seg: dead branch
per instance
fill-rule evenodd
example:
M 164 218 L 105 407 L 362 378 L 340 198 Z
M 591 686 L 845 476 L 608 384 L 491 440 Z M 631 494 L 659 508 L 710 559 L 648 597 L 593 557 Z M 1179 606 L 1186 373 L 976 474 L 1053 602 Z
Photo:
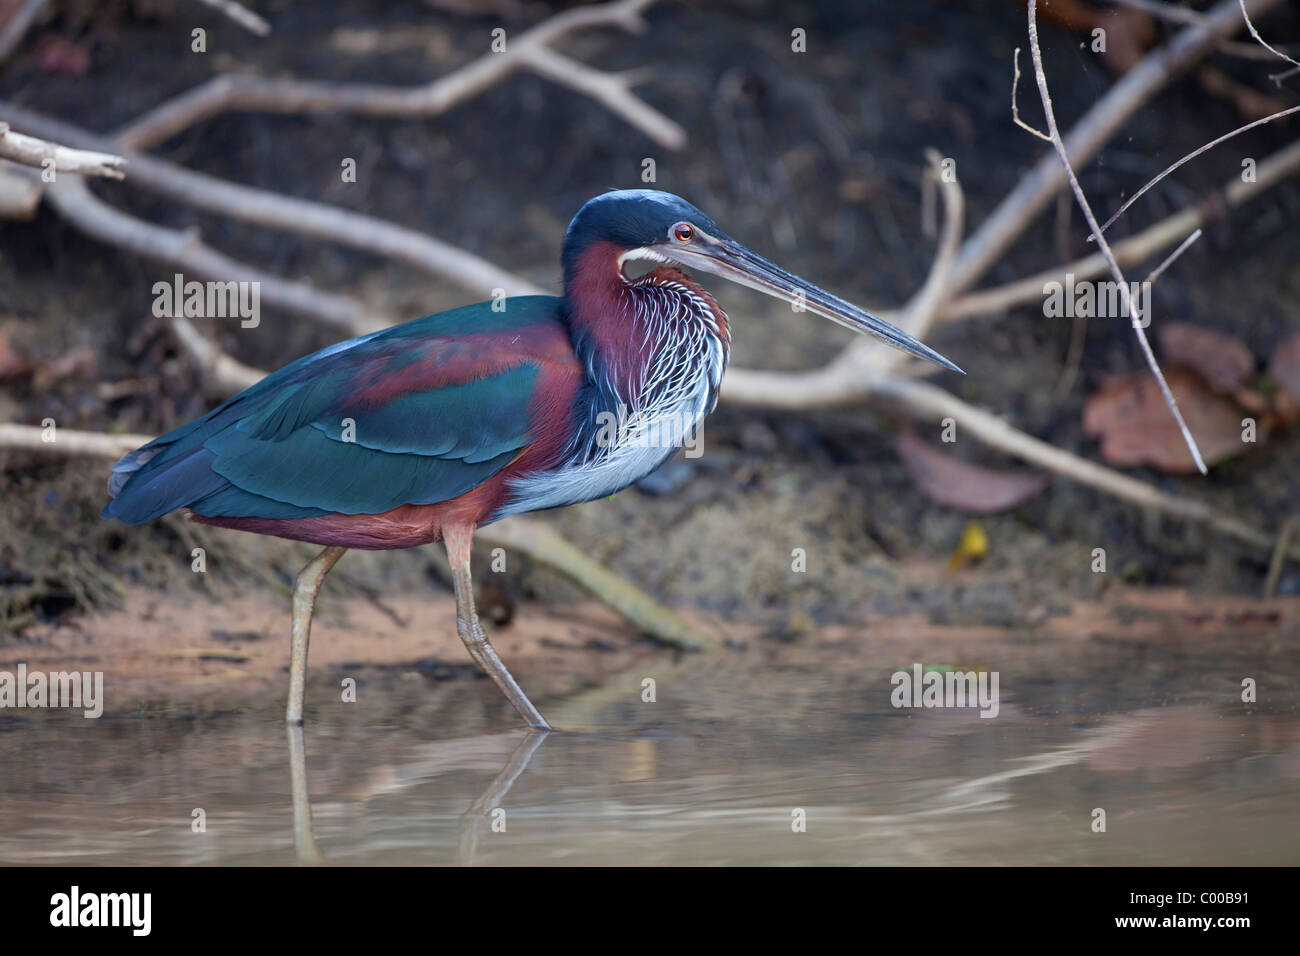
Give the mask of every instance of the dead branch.
M 648 105 L 632 92 L 632 86 L 645 75 L 642 71 L 620 74 L 597 70 L 537 43 L 524 51 L 524 62 L 529 69 L 538 75 L 588 96 L 639 130 L 661 147 L 671 150 L 681 149 L 686 143 L 686 131 L 676 122 Z
M 513 549 L 566 576 L 648 635 L 663 643 L 688 650 L 716 650 L 722 645 L 718 638 L 691 625 L 675 613 L 662 606 L 643 591 L 590 558 L 544 523 L 532 518 L 514 516 L 480 528 L 475 539 Z
M 1151 510 L 1206 525 L 1259 549 L 1272 549 L 1272 536 L 1206 504 L 1158 488 L 1087 460 L 1028 435 L 991 413 L 970 405 L 931 383 L 908 380 L 887 380 L 880 383 L 879 394 L 902 402 L 909 415 L 933 422 L 949 416 L 964 429 L 991 447 L 1096 489 Z
M 0 449 L 43 452 L 64 456 L 104 457 L 116 459 L 152 440 L 151 436 L 135 434 L 104 434 L 80 431 L 58 427 L 53 430 L 51 442 L 46 440 L 46 430 L 40 427 L 6 423 L 0 423 Z
M 1124 265 L 1134 265 L 1182 242 L 1226 208 L 1236 208 L 1300 170 L 1300 141 L 1258 162 L 1255 182 L 1244 182 L 1237 176 L 1227 182 L 1222 192 L 1214 194 L 1196 206 L 1179 212 L 1112 247 L 1115 258 Z M 1006 311 L 1018 305 L 1041 301 L 1045 284 L 1065 281 L 1068 273 L 1077 281 L 1106 274 L 1109 266 L 1101 252 L 1089 256 L 998 287 L 975 292 L 937 304 L 937 322 L 948 322 Z M 865 355 L 896 355 L 880 348 L 871 340 L 859 338 L 834 360 L 809 374 L 819 377 L 818 395 L 825 395 L 827 404 L 845 404 L 870 398 L 876 390 L 861 374 L 864 367 L 881 371 L 894 366 L 876 359 L 864 361 Z M 762 407 L 764 390 L 772 397 L 773 407 L 785 407 L 785 393 L 809 394 L 805 373 L 765 373 L 762 390 L 752 392 L 746 384 L 750 371 L 734 367 L 727 372 L 724 396 Z M 954 217 L 945 219 L 943 247 L 959 236 L 960 222 Z M 907 318 L 910 306 L 896 312 L 882 311 L 881 317 L 913 329 Z M 950 182 L 944 199 L 960 201 L 960 187 Z M 931 284 L 939 264 L 937 259 L 926 285 Z M 956 213 L 956 207 L 945 205 L 946 214 Z
M 925 282 L 897 317 L 901 327 L 914 337 L 923 341 L 936 320 L 938 309 L 946 297 L 951 275 L 960 247 L 964 223 L 965 206 L 964 195 L 954 170 L 951 178 L 945 177 L 941 157 L 937 150 L 929 149 L 926 154 L 929 165 L 925 174 L 933 182 L 940 183 L 944 212 L 943 227 L 936 253 Z M 872 349 L 868 352 L 876 358 L 880 368 L 891 368 L 897 365 L 906 357 L 896 350 Z M 870 343 L 866 338 L 859 338 L 849 347 L 866 355 Z
M 199 0 L 204 4 L 216 10 L 246 29 L 258 36 L 268 36 L 271 32 L 271 28 L 268 22 L 256 13 L 234 0 Z
M 634 585 L 590 558 L 552 529 L 536 519 L 513 516 L 478 530 L 478 540 L 512 549 L 567 577 L 649 636 L 662 643 L 686 650 L 716 650 L 722 645 L 717 637 L 699 629 Z M 151 436 L 135 434 L 107 435 L 59 427 L 53 431 L 54 441 L 45 441 L 46 430 L 40 427 L 0 422 L 0 451 L 11 450 L 48 453 L 68 457 L 93 457 L 115 459 L 151 441 Z
M 209 396 L 225 399 L 249 387 L 266 376 L 265 372 L 239 362 L 231 357 L 214 345 L 187 319 L 181 316 L 173 316 L 170 320 L 171 328 L 183 350 L 187 353 L 200 369 Z
M 1173 172 L 1191 160 L 1226 141 L 1254 128 L 1300 111 L 1300 105 L 1282 110 L 1242 126 L 1203 145 L 1172 164 L 1143 186 L 1128 199 L 1120 207 L 1100 228 L 1102 234 L 1116 221 L 1144 194 Z M 1097 232 L 1088 237 L 1089 243 L 1097 239 Z
M 1264 49 L 1296 67 L 1300 67 L 1300 62 L 1273 47 L 1264 40 L 1256 28 L 1247 9 L 1245 0 L 1239 0 L 1242 16 L 1251 35 Z
M 1211 51 L 1219 40 L 1229 36 L 1242 25 L 1237 0 L 1222 0 L 1203 16 L 1203 22 L 1182 30 L 1164 45 L 1148 53 L 1141 62 L 1117 81 L 1087 112 L 1064 139 L 1070 161 L 1078 166 L 1093 157 L 1153 95 Z M 950 295 L 966 291 L 998 261 L 1066 183 L 1066 175 L 1056 155 L 1046 154 L 964 243 L 951 277 Z M 1257 16 L 1277 6 L 1282 0 L 1256 0 L 1251 7 Z
M 1115 0 L 1119 5 L 1129 7 L 1149 14 L 1158 18 L 1182 24 L 1198 25 L 1204 23 L 1205 15 L 1197 11 L 1190 9 L 1162 0 Z
M 1019 46 L 1013 52 L 1013 80 L 1011 88 L 1011 106 L 1013 123 L 1036 137 L 1048 142 L 1052 141 L 1050 136 L 1027 123 L 1021 118 L 1018 107 L 1018 88 L 1021 76 L 1021 71 L 1019 65 Z
M 1254 546 L 1271 547 L 1271 537 L 1228 514 L 1161 490 L 1033 438 L 985 411 L 972 406 L 930 384 L 880 374 L 860 359 L 864 345 L 847 348 L 834 362 L 813 372 L 789 374 L 730 369 L 722 387 L 726 400 L 759 407 L 798 409 L 818 408 L 876 398 L 894 399 L 908 415 L 924 420 L 949 416 L 973 435 L 997 449 L 1143 507 L 1207 525 Z M 1175 243 L 1186 243 L 1210 214 L 1210 203 L 1183 212 L 1116 247 L 1137 260 Z M 1240 204 L 1300 168 L 1300 142 L 1266 159 L 1254 184 L 1233 180 L 1224 191 L 1230 205 Z M 999 290 L 981 300 L 982 293 L 938 305 L 938 315 L 973 314 L 1011 299 L 1008 292 L 1028 300 L 1041 297 L 1044 282 L 1055 278 L 1063 270 L 1055 270 Z M 1066 269 L 1102 274 L 1112 264 L 1101 252 Z M 962 248 L 973 256 L 979 253 L 980 245 L 974 237 Z M 1084 121 L 1100 124 L 1095 108 Z M 999 209 L 1006 209 L 1010 196 Z
M 124 175 L 120 168 L 125 161 L 121 156 L 70 148 L 12 131 L 7 122 L 0 121 L 0 159 L 6 159 L 19 164 L 40 169 L 51 169 L 55 171 L 122 179 Z
M 1037 0 L 1028 0 L 1028 29 L 1036 80 L 1051 140 L 1066 171 L 1071 188 L 1106 260 L 1118 287 L 1121 310 L 1127 313 L 1148 365 L 1160 388 L 1166 404 L 1175 420 L 1199 471 L 1204 475 L 1208 472 L 1197 444 L 1185 422 L 1151 347 L 1142 323 L 1144 317 L 1149 323 L 1151 316 L 1139 316 L 1133 305 L 1128 284 L 1109 244 L 1103 236 L 1094 213 L 1071 165 L 1068 151 L 1059 131 L 1047 83 L 1038 36 L 1036 16 Z
M 1205 225 L 1225 208 L 1236 208 L 1300 170 L 1300 140 L 1261 160 L 1257 165 L 1255 182 L 1244 182 L 1236 175 L 1224 185 L 1222 192 L 1211 195 L 1194 207 L 1180 211 L 1111 247 L 1118 262 L 1126 266 L 1136 264 L 1181 241 L 1190 233 Z M 977 315 L 997 314 L 1019 305 L 1042 300 L 1044 285 L 1053 281 L 1064 282 L 1067 274 L 1072 274 L 1076 280 L 1093 278 L 1107 272 L 1108 264 L 1099 252 L 1060 267 L 1056 267 L 1004 285 L 967 294 L 943 304 L 939 311 L 940 322 L 949 322 Z
M 144 150 L 201 121 L 231 110 L 283 113 L 336 113 L 405 118 L 430 118 L 472 98 L 519 69 L 527 69 L 596 99 L 659 145 L 672 151 L 682 147 L 687 137 L 682 127 L 631 93 L 632 77 L 595 70 L 546 48 L 566 33 L 587 27 L 617 25 L 635 33 L 643 26 L 638 14 L 655 0 L 619 0 L 601 5 L 575 8 L 555 15 L 514 38 L 508 38 L 506 51 L 489 53 L 427 85 L 407 88 L 367 84 L 347 84 L 226 74 L 214 78 L 158 106 L 119 131 L 116 137 L 126 148 Z
M 229 257 L 203 244 L 196 231 L 178 231 L 143 221 L 113 208 L 95 197 L 79 177 L 66 177 L 48 185 L 45 195 L 57 212 L 77 229 L 104 243 L 182 270 L 192 277 L 224 281 L 245 281 L 258 283 L 262 303 L 338 327 L 352 335 L 384 327 L 389 323 L 351 298 L 317 290 L 304 283 L 284 279 Z
M 1223 53 L 1244 59 L 1259 61 L 1271 61 L 1275 59 L 1275 55 L 1253 43 L 1241 41 L 1225 41 L 1219 45 L 1218 50 Z
M 990 412 L 971 405 L 932 383 L 860 371 L 857 388 L 847 398 L 841 388 L 818 373 L 771 373 L 731 369 L 723 382 L 724 397 L 732 403 L 770 409 L 807 410 L 860 401 L 864 386 L 872 397 L 889 400 L 911 418 L 931 424 L 951 417 L 961 432 L 969 434 L 992 448 L 1138 506 L 1212 528 L 1264 552 L 1273 548 L 1273 537 L 1227 513 L 1181 495 L 1165 491 L 1030 436 Z
M 508 295 L 540 294 L 546 290 L 465 250 L 418 231 L 379 218 L 329 205 L 225 181 L 145 154 L 127 150 L 125 154 L 132 172 L 127 184 L 154 191 L 209 212 L 269 228 L 320 239 L 400 261 L 480 295 L 488 295 L 500 288 Z M 20 120 L 25 128 L 87 147 L 116 148 L 114 141 L 65 122 L 1 101 L 0 112 Z
M 1153 285 L 1166 270 L 1185 253 L 1188 248 L 1201 238 L 1203 230 L 1199 228 L 1192 233 L 1171 253 L 1156 267 L 1149 272 L 1143 283 L 1148 286 Z
M 1133 194 L 1101 227 L 1102 234 L 1134 204 L 1145 193 L 1173 172 L 1191 160 L 1226 141 L 1254 128 L 1300 111 L 1300 105 L 1275 112 L 1238 128 L 1207 143 L 1173 163 Z M 1258 32 L 1251 19 L 1244 0 L 1239 0 L 1242 16 L 1252 36 L 1265 51 L 1300 68 L 1300 63 L 1268 44 Z M 1088 241 L 1094 241 L 1097 234 L 1088 236 Z

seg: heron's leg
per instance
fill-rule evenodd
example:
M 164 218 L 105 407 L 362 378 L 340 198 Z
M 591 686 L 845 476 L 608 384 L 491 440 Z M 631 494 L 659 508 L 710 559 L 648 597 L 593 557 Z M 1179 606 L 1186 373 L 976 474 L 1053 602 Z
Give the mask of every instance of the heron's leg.
M 470 568 L 470 550 L 473 528 L 469 526 L 443 527 L 443 536 L 453 574 L 457 606 L 457 631 L 473 659 L 490 677 L 528 724 L 533 728 L 549 730 L 550 726 L 527 697 L 492 647 L 480 625 L 474 602 Z
M 345 552 L 345 547 L 331 546 L 325 548 L 303 568 L 297 577 L 292 600 L 292 625 L 290 671 L 290 686 L 285 720 L 292 724 L 302 724 L 306 669 L 311 622 L 316 598 L 324 577 Z

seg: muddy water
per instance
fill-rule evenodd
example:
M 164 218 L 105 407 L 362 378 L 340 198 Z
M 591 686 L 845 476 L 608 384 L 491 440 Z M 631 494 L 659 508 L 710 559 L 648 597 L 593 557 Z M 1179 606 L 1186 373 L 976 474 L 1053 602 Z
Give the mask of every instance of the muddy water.
M 280 700 L 199 714 L 166 700 L 92 721 L 57 711 L 0 712 L 0 863 L 236 864 L 305 862 L 331 864 L 1072 864 L 1300 863 L 1300 669 L 1286 639 L 1221 634 L 1189 644 L 1173 637 L 1146 640 L 1086 639 L 1067 647 L 1015 637 L 981 644 L 964 659 L 904 641 L 823 648 L 776 663 L 755 653 L 675 660 L 661 655 L 591 692 L 562 699 L 536 695 L 560 730 L 544 737 L 515 732 L 484 681 L 435 682 L 382 673 L 363 680 L 356 704 L 321 703 L 336 685 L 319 676 L 309 691 L 317 706 L 301 734 L 280 724 Z M 891 674 L 914 664 L 998 669 L 1000 700 L 996 718 L 971 709 L 893 708 Z M 463 721 L 427 704 L 454 691 Z M 1241 702 L 1241 680 L 1256 680 L 1258 702 Z M 654 679 L 654 702 L 643 701 L 645 677 Z M 1098 810 L 1105 810 L 1105 832 L 1093 832 Z

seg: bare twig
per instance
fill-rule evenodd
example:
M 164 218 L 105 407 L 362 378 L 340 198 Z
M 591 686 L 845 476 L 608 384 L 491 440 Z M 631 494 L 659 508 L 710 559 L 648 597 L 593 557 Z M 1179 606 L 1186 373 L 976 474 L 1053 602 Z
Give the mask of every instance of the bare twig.
M 964 194 L 954 171 L 952 177 L 944 177 L 942 158 L 937 150 L 926 149 L 928 165 L 923 181 L 940 184 L 944 212 L 943 227 L 936 253 L 925 282 L 897 315 L 889 318 L 915 338 L 923 340 L 937 319 L 938 310 L 947 296 L 950 278 L 960 246 L 964 222 Z M 891 349 L 882 348 L 871 338 L 857 336 L 833 363 L 842 374 L 852 375 L 855 367 L 862 365 L 884 371 L 896 368 L 908 358 L 904 353 Z
M 1030 125 L 1021 119 L 1018 107 L 1018 86 L 1021 76 L 1021 71 L 1019 65 L 1019 58 L 1020 48 L 1016 47 L 1013 54 L 1013 82 L 1011 90 L 1011 103 L 1013 122 L 1024 130 L 1045 141 L 1050 142 L 1052 137 Z
M 224 281 L 246 281 L 258 283 L 261 302 L 357 334 L 390 324 L 353 299 L 317 290 L 306 284 L 281 278 L 229 257 L 204 245 L 195 232 L 181 232 L 143 221 L 113 208 L 95 197 L 80 178 L 68 177 L 48 186 L 46 196 L 58 213 L 80 230 L 102 242 L 183 270 L 194 277 Z
M 1198 446 L 1186 424 L 1155 357 L 1142 324 L 1142 317 L 1135 311 L 1127 282 L 1108 242 L 1102 236 L 1095 216 L 1070 163 L 1068 151 L 1058 129 L 1046 79 L 1038 37 L 1036 17 L 1037 0 L 1028 0 L 1028 25 L 1031 51 L 1038 88 L 1052 142 L 1066 171 L 1071 188 L 1090 227 L 1097 236 L 1097 243 L 1117 283 L 1121 307 L 1128 315 L 1149 367 L 1156 379 L 1166 403 L 1178 426 L 1200 472 L 1206 475 L 1207 469 Z
M 1130 197 L 1101 227 L 1102 234 L 1119 218 L 1145 193 L 1174 171 L 1193 159 L 1220 144 L 1258 126 L 1266 124 L 1275 120 L 1300 111 L 1300 106 L 1295 106 L 1275 113 L 1242 126 L 1207 143 L 1173 163 Z M 1093 233 L 1088 238 L 1089 242 L 1095 241 L 1097 234 Z
M 372 254 L 383 255 L 448 280 L 476 294 L 489 295 L 498 288 L 508 295 L 538 294 L 545 291 L 533 283 L 467 251 L 426 234 L 374 217 L 318 202 L 285 196 L 275 192 L 232 183 L 141 153 L 125 151 L 132 172 L 128 185 L 151 190 L 213 213 L 266 227 L 334 242 Z M 6 102 L 0 102 L 0 113 L 19 119 L 26 128 L 84 146 L 114 148 L 115 141 Z
M 931 383 L 908 380 L 889 380 L 881 383 L 880 394 L 903 402 L 910 415 L 930 421 L 951 417 L 967 432 L 994 448 L 1033 464 L 1151 510 L 1209 526 L 1262 550 L 1273 547 L 1272 536 L 1206 504 L 1163 490 L 1082 458 L 1026 434 L 991 413 L 970 405 Z
M 204 4 L 218 11 L 249 31 L 259 36 L 268 36 L 271 32 L 271 27 L 265 19 L 245 6 L 232 0 L 199 0 Z
M 207 391 L 212 396 L 224 399 L 249 387 L 265 376 L 265 372 L 239 362 L 231 357 L 214 345 L 187 319 L 181 316 L 173 316 L 169 321 L 179 343 L 199 367 L 203 375 Z
M 1164 260 L 1154 269 L 1150 272 L 1144 282 L 1148 286 L 1153 285 L 1164 272 L 1193 244 L 1201 237 L 1203 231 L 1199 227 L 1191 234 Z
M 1272 537 L 1233 516 L 1161 490 L 1033 438 L 986 411 L 976 408 L 928 383 L 882 375 L 856 362 L 845 362 L 849 349 L 839 359 L 816 371 L 801 373 L 771 373 L 732 368 L 723 383 L 724 397 L 730 402 L 757 407 L 798 409 L 819 408 L 875 398 L 892 398 L 908 414 L 924 421 L 950 416 L 971 435 L 995 448 L 1151 510 L 1207 525 L 1258 548 L 1270 548 Z M 1218 199 L 1179 213 L 1114 248 L 1134 261 L 1181 242 L 1179 253 L 1192 241 L 1190 237 L 1224 202 Z M 1012 285 L 939 304 L 939 317 L 950 318 L 1041 298 L 1044 282 L 1054 280 L 1063 270 L 1055 269 Z M 1256 182 L 1229 181 L 1223 198 L 1228 206 L 1238 205 L 1300 169 L 1300 143 L 1293 144 L 1261 162 Z M 1106 257 L 1099 253 L 1064 269 L 1099 276 L 1110 267 Z M 962 249 L 983 258 L 988 239 L 971 238 Z M 1093 127 L 1109 124 L 1110 118 L 1097 118 L 1095 109 L 1085 121 Z M 1152 274 L 1157 277 L 1165 267 L 1163 263 Z M 1223 4 L 1215 13 L 1223 17 Z M 1007 209 L 1010 196 L 999 209 Z
M 1056 390 L 1057 396 L 1068 394 L 1076 381 L 1084 349 L 1088 317 L 1085 313 L 1076 313 L 1072 323 L 1071 338 L 1062 374 L 1057 384 Z M 1201 237 L 1202 231 L 1199 227 L 1190 235 L 1154 269 L 1150 272 L 1144 282 L 1146 286 L 1151 287 L 1167 269 L 1193 244 Z
M 1262 46 L 1271 53 L 1295 66 L 1300 68 L 1300 62 L 1283 53 L 1267 43 L 1258 32 L 1251 18 L 1246 6 L 1245 0 L 1239 0 L 1242 15 L 1249 31 L 1253 38 Z
M 578 61 L 538 44 L 525 49 L 524 61 L 528 68 L 540 76 L 585 94 L 628 122 L 660 146 L 673 151 L 682 148 L 687 140 L 685 130 L 675 121 L 651 107 L 630 91 L 645 74 L 640 71 L 624 74 L 615 74 L 593 69 Z
M 594 561 L 548 526 L 537 519 L 514 516 L 500 522 L 482 527 L 476 533 L 476 539 L 515 550 L 568 577 L 648 635 L 663 643 L 689 650 L 716 650 L 721 646 L 718 638 L 691 625 L 675 613 L 665 608 L 636 586 Z
M 732 367 L 723 381 L 723 398 L 731 404 L 770 409 L 808 410 L 883 398 L 893 399 L 906 414 L 925 422 L 950 417 L 965 431 L 995 449 L 1143 507 L 1208 526 L 1262 550 L 1273 547 L 1269 535 L 1231 515 L 1159 489 L 1031 437 L 991 413 L 971 405 L 933 385 L 882 375 L 857 363 L 846 363 L 842 358 L 809 372 L 785 373 L 755 371 Z M 1181 212 L 1116 246 L 1115 254 L 1135 263 L 1179 242 L 1180 254 L 1215 208 L 1237 206 L 1300 170 L 1300 142 L 1296 142 L 1260 162 L 1256 182 L 1246 183 L 1234 178 L 1225 187 L 1223 200 L 1210 201 Z M 940 315 L 944 320 L 997 311 L 1042 297 L 1044 283 L 1061 280 L 1067 271 L 1088 277 L 1105 273 L 1109 264 L 1099 252 L 1084 259 L 996 289 L 974 293 L 941 306 Z M 1164 267 L 1163 263 L 1151 274 L 1156 278 Z
M 1205 21 L 1205 15 L 1197 11 L 1161 0 L 1113 0 L 1120 5 L 1129 7 L 1149 14 L 1158 18 L 1186 25 L 1202 25 Z
M 767 396 L 772 407 L 786 407 L 787 396 L 795 392 L 820 399 L 802 407 L 816 407 L 820 404 L 842 404 L 871 398 L 876 389 L 861 375 L 864 356 L 884 352 L 867 339 L 857 339 L 837 358 L 811 373 L 753 373 L 734 366 L 728 373 L 723 397 L 729 399 L 736 397 L 746 404 L 763 405 Z M 1116 260 L 1126 265 L 1137 264 L 1168 248 L 1177 246 L 1225 209 L 1236 208 L 1300 170 L 1300 142 L 1296 142 L 1259 161 L 1255 180 L 1247 183 L 1235 176 L 1226 183 L 1222 193 L 1214 194 L 1196 206 L 1182 211 L 1111 247 Z M 1040 301 L 1046 284 L 1065 281 L 1068 274 L 1077 281 L 1105 274 L 1110 266 L 1101 252 L 997 287 L 938 302 L 937 321 L 944 322 L 1002 312 L 1019 305 Z M 945 229 L 941 250 L 959 236 L 960 222 L 953 214 L 957 209 L 945 201 Z M 907 326 L 910 306 L 896 312 L 882 311 L 881 318 Z M 763 376 L 763 390 L 750 391 L 744 384 L 750 374 Z M 960 189 L 956 183 L 948 183 L 944 192 L 945 200 L 960 200 Z M 939 280 L 940 256 L 932 269 L 926 285 L 943 287 Z M 889 365 L 872 358 L 864 364 L 879 370 Z M 815 377 L 818 385 L 813 389 L 808 378 Z M 912 302 L 921 300 L 919 292 Z
M 57 427 L 49 435 L 53 440 L 47 440 L 47 431 L 40 427 L 6 423 L 0 423 L 0 450 L 43 451 L 65 456 L 77 456 L 118 458 L 152 440 L 152 436 L 136 434 L 102 434 Z
M 938 307 L 946 296 L 950 277 L 960 248 L 965 216 L 964 195 L 954 169 L 951 178 L 945 178 L 941 157 L 937 150 L 927 149 L 926 154 L 929 165 L 925 175 L 931 180 L 940 183 L 944 211 L 943 228 L 934 259 L 925 282 L 905 307 L 901 320 L 902 326 L 915 338 L 924 339 L 934 322 Z M 899 360 L 904 354 L 892 349 L 882 353 Z
M 641 29 L 640 12 L 655 0 L 618 0 L 610 3 L 572 9 L 555 15 L 507 42 L 506 52 L 490 53 L 425 86 L 397 87 L 361 84 L 347 84 L 223 74 L 158 106 L 116 134 L 125 147 L 144 150 L 190 126 L 227 110 L 285 113 L 339 113 L 426 119 L 477 95 L 520 68 L 527 68 L 596 99 L 665 149 L 677 149 L 685 144 L 686 132 L 679 125 L 629 92 L 633 77 L 595 71 L 545 47 L 570 31 L 592 26 L 617 25 L 632 31 Z
M 7 122 L 0 121 L 0 158 L 39 169 L 51 169 L 55 171 L 122 179 L 124 175 L 120 168 L 125 161 L 121 156 L 69 148 L 12 131 Z
M 1218 46 L 1218 51 L 1239 58 L 1260 61 L 1265 60 L 1270 61 L 1276 59 L 1275 55 L 1253 43 L 1241 41 L 1225 41 Z
M 1071 161 L 1079 165 L 1094 156 L 1154 94 L 1210 52 L 1217 42 L 1241 27 L 1237 0 L 1222 0 L 1205 15 L 1203 23 L 1185 28 L 1161 47 L 1148 53 L 1139 64 L 1122 76 L 1086 113 L 1064 139 Z M 953 271 L 950 290 L 953 295 L 969 289 L 1001 257 L 1066 183 L 1066 174 L 1056 156 L 1045 155 L 965 242 Z M 1278 5 L 1282 0 L 1258 0 L 1251 6 L 1257 15 Z
M 1205 525 L 1266 552 L 1274 546 L 1272 536 L 1249 525 L 1234 516 L 1197 501 L 1165 491 L 1030 436 L 990 412 L 973 406 L 932 383 L 865 372 L 858 375 L 857 387 L 849 397 L 837 391 L 837 383 L 816 372 L 790 374 L 731 369 L 723 381 L 724 398 L 735 404 L 773 409 L 806 410 L 860 400 L 864 384 L 872 397 L 892 400 L 906 415 L 928 423 L 951 417 L 960 430 L 995 449 L 1141 507 Z
M 4 62 L 18 47 L 27 33 L 43 11 L 49 4 L 50 0 L 26 0 L 10 17 L 0 34 L 0 63 Z
M 1221 194 L 1217 193 L 1194 207 L 1180 211 L 1113 246 L 1113 251 L 1118 261 L 1125 265 L 1135 264 L 1185 239 L 1188 234 L 1203 226 L 1222 209 L 1237 207 L 1300 170 L 1300 140 L 1259 161 L 1254 182 L 1244 182 L 1236 176 L 1226 183 Z M 945 303 L 940 310 L 940 320 L 946 322 L 974 316 L 998 313 L 1019 305 L 1041 300 L 1045 284 L 1065 281 L 1066 275 L 1073 275 L 1076 280 L 1092 278 L 1107 272 L 1108 264 L 1099 252 L 1070 263 L 1000 286 L 971 293 Z

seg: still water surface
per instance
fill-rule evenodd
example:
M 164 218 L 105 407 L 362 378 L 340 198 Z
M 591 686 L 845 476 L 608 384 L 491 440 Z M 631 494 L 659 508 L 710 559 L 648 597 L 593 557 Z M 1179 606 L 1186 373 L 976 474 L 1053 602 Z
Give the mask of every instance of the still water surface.
M 310 688 L 317 705 L 304 732 L 285 731 L 279 702 L 198 715 L 167 705 L 90 721 L 59 712 L 0 714 L 0 864 L 922 864 L 1294 864 L 1300 861 L 1300 673 L 1286 640 L 1186 643 L 1091 640 L 1069 651 L 1011 640 L 981 653 L 1000 673 L 1001 707 L 996 719 L 981 719 L 975 710 L 897 710 L 890 705 L 890 674 L 913 663 L 905 649 L 886 661 L 830 652 L 774 667 L 740 656 L 651 660 L 624 680 L 542 707 L 561 730 L 543 737 L 515 732 L 486 685 L 466 680 L 446 684 L 382 674 L 362 682 L 356 705 L 319 706 L 329 687 Z M 451 688 L 470 699 L 475 733 L 421 705 Z M 1242 677 L 1258 681 L 1258 703 L 1240 702 Z M 656 678 L 656 702 L 641 701 L 644 676 Z M 1097 808 L 1105 811 L 1106 832 L 1092 830 Z M 203 810 L 205 831 L 193 832 L 194 810 Z M 807 829 L 793 831 L 802 810 Z

